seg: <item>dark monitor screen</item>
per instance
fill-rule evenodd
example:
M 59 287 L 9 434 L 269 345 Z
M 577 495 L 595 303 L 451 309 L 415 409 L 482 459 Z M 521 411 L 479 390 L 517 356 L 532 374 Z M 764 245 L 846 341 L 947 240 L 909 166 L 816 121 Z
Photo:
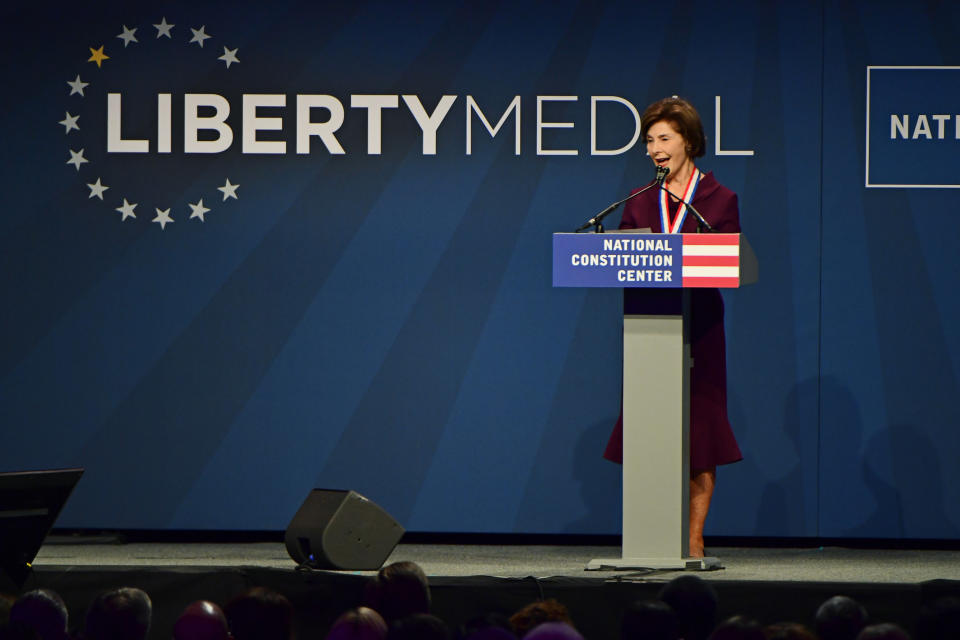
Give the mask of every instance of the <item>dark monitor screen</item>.
M 0 473 L 0 570 L 16 582 L 22 582 L 28 573 L 32 562 L 83 472 L 83 468 Z

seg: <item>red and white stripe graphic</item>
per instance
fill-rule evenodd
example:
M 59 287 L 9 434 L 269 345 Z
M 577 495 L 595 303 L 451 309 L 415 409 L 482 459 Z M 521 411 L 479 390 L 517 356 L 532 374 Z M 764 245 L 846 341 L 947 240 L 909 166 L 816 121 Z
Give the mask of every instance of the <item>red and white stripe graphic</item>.
M 682 287 L 709 287 L 732 288 L 739 287 L 740 276 L 739 234 L 684 234 L 682 250 Z

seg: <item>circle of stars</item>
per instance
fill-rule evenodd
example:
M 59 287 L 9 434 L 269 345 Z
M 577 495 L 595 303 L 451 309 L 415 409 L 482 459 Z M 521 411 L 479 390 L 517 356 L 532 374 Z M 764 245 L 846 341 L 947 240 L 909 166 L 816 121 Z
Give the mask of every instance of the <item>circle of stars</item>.
M 101 44 L 98 48 L 89 47 L 90 56 L 85 62 L 95 64 L 98 70 L 103 68 L 105 62 L 112 59 L 105 51 L 106 45 Z M 129 201 L 127 197 L 121 196 L 122 203 L 113 210 L 121 214 L 121 221 L 137 218 L 136 210 L 138 203 Z M 203 50 L 205 41 L 214 37 L 206 32 L 207 25 L 202 25 L 198 28 L 189 28 L 192 36 L 186 44 L 195 44 Z M 92 183 L 85 183 L 89 190 L 88 199 L 96 198 L 104 202 L 104 193 L 112 187 L 103 184 L 101 175 Z M 68 97 L 78 95 L 81 99 L 85 97 L 85 89 L 92 84 L 83 80 L 78 73 L 74 80 L 65 82 L 70 89 Z M 171 207 L 164 208 L 154 207 L 155 215 L 150 222 L 160 224 L 161 230 L 165 230 L 166 225 L 175 221 L 171 214 Z M 121 33 L 115 37 L 122 41 L 124 49 L 139 42 L 137 35 L 138 27 L 131 28 L 124 24 Z M 204 201 L 201 197 L 196 203 L 188 203 L 190 210 L 189 220 L 198 219 L 201 223 L 206 221 L 204 215 L 212 210 L 204 205 Z M 72 115 L 68 109 L 63 120 L 57 123 L 63 127 L 68 138 L 73 131 L 80 131 L 79 115 Z M 152 25 L 156 30 L 156 39 L 165 38 L 174 40 L 173 30 L 176 25 L 168 23 L 164 15 L 159 23 Z M 75 151 L 69 148 L 70 159 L 65 163 L 73 166 L 78 174 L 84 164 L 92 164 L 84 155 L 84 148 Z M 222 202 L 232 199 L 238 199 L 239 184 L 232 184 L 228 177 L 222 186 L 216 188 L 222 195 Z M 239 64 L 238 48 L 230 49 L 223 45 L 223 54 L 217 58 L 229 69 L 233 64 Z

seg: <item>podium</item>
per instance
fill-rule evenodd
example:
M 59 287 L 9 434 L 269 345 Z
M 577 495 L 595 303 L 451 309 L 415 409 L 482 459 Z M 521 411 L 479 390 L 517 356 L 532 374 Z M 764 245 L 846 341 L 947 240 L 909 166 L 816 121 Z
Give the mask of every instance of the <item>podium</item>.
M 585 569 L 712 569 L 721 566 L 716 558 L 689 558 L 689 422 L 690 390 L 689 289 L 701 287 L 734 288 L 756 280 L 756 259 L 742 234 L 662 234 L 618 232 L 614 233 L 556 233 L 553 237 L 553 287 L 630 287 L 650 289 L 651 309 L 637 314 L 625 309 L 623 332 L 623 503 L 622 558 L 590 560 Z

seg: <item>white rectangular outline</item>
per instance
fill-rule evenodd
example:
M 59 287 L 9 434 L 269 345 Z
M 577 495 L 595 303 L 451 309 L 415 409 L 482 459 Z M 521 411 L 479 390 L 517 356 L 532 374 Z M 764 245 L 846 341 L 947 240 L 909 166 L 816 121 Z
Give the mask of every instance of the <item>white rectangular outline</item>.
M 887 70 L 959 70 L 960 66 L 932 65 L 902 66 L 892 65 L 867 65 L 866 70 L 866 96 L 865 167 L 865 188 L 932 188 L 955 189 L 960 188 L 960 184 L 937 185 L 919 184 L 871 184 L 869 180 L 869 174 L 870 114 L 870 73 L 872 69 Z

